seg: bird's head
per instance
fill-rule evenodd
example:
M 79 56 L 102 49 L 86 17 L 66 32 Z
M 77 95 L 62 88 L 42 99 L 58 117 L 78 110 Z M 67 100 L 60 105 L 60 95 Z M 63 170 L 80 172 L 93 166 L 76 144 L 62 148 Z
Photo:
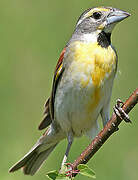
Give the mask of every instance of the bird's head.
M 81 16 L 79 18 L 76 25 L 76 29 L 75 31 L 79 34 L 90 34 L 94 33 L 98 35 L 99 33 L 103 32 L 111 34 L 112 31 L 115 25 L 119 22 L 123 20 L 129 16 L 131 15 L 129 13 L 115 8 L 109 7 L 97 7 L 95 8 L 90 8 L 83 12 Z

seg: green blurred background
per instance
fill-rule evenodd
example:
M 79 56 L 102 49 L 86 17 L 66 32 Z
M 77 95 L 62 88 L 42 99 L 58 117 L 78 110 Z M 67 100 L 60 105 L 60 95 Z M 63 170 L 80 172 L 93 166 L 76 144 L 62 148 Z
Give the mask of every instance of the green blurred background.
M 8 173 L 8 169 L 28 151 L 42 133 L 37 130 L 37 126 L 42 118 L 43 106 L 45 99 L 50 95 L 53 73 L 57 60 L 62 49 L 70 37 L 74 28 L 77 18 L 86 8 L 103 5 L 116 7 L 130 12 L 132 16 L 117 26 L 113 32 L 112 41 L 118 52 L 119 60 L 119 65 L 118 72 L 113 91 L 111 107 L 113 106 L 117 98 L 125 100 L 138 85 L 138 7 L 138 0 L 121 0 L 106 0 L 102 1 L 86 0 L 38 0 L 0 0 L 0 89 L 0 114 L 1 118 L 0 133 L 0 150 L 1 154 L 0 161 L 0 180 L 46 180 L 46 172 L 50 170 L 59 169 L 60 165 L 67 143 L 66 141 L 61 142 L 56 149 L 51 155 L 38 173 L 34 176 L 24 176 L 21 171 L 11 174 Z M 137 180 L 138 178 L 138 106 L 130 113 L 130 117 L 133 122 L 133 125 L 122 123 L 119 131 L 112 136 L 88 164 L 96 171 L 97 180 Z M 76 158 L 90 141 L 85 137 L 75 140 L 70 153 L 69 160 L 71 163 Z M 75 178 L 79 180 L 89 179 L 79 175 Z

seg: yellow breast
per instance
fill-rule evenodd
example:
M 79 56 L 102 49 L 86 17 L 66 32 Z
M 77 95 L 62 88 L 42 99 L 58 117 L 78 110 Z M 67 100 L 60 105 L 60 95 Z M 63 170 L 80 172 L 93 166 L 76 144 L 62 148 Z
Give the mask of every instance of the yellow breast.
M 85 43 L 78 41 L 74 43 L 74 48 L 73 46 L 72 51 L 74 51 L 74 56 L 73 60 L 77 62 L 77 66 L 76 70 L 83 72 L 87 74 L 90 72 L 91 77 L 94 85 L 98 87 L 106 77 L 104 76 L 107 76 L 111 74 L 116 68 L 116 54 L 110 45 L 108 48 L 103 48 L 97 43 Z M 89 70 L 91 66 L 91 73 Z
M 75 72 L 78 71 L 76 72 L 80 73 L 80 78 L 82 87 L 85 88 L 89 83 L 91 79 L 92 81 L 92 86 L 94 86 L 95 87 L 92 93 L 90 98 L 90 102 L 88 104 L 88 108 L 87 106 L 88 112 L 91 112 L 98 104 L 102 95 L 101 94 L 101 85 L 103 85 L 105 81 L 109 79 L 112 75 L 113 74 L 115 74 L 116 68 L 116 54 L 110 45 L 108 48 L 103 48 L 97 43 L 85 43 L 78 41 L 74 43 L 71 49 L 71 50 L 73 54 L 73 64 L 75 67 Z M 83 75 L 81 77 L 81 74 L 86 74 L 85 79 Z

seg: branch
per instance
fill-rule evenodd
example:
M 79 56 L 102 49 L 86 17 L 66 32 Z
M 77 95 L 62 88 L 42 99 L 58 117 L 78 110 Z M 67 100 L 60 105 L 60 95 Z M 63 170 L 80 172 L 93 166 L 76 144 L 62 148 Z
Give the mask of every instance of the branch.
M 93 156 L 101 147 L 105 142 L 113 133 L 117 131 L 119 125 L 123 120 L 116 116 L 114 112 L 111 118 L 105 126 L 101 131 L 93 140 L 89 146 L 82 152 L 80 156 L 76 159 L 72 165 L 73 170 L 76 170 L 78 165 L 81 164 L 86 164 Z M 138 102 L 138 88 L 137 88 L 126 101 L 123 106 L 122 109 L 128 114 Z M 75 176 L 78 174 L 74 173 L 73 176 Z

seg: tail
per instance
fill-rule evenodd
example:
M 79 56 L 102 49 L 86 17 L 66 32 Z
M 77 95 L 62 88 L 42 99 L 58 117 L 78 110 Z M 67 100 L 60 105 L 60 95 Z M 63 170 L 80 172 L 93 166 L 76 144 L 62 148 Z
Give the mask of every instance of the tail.
M 23 168 L 23 170 L 24 174 L 29 175 L 34 175 L 41 166 L 45 160 L 46 160 L 49 155 L 54 149 L 58 143 L 61 139 L 57 139 L 55 135 L 54 139 L 52 136 L 54 135 L 49 136 L 47 132 L 39 139 L 39 140 L 29 152 L 18 162 L 12 167 L 10 168 L 9 172 L 13 172 L 21 168 Z M 58 134 L 57 137 L 59 137 Z M 49 137 L 44 137 L 47 136 Z

